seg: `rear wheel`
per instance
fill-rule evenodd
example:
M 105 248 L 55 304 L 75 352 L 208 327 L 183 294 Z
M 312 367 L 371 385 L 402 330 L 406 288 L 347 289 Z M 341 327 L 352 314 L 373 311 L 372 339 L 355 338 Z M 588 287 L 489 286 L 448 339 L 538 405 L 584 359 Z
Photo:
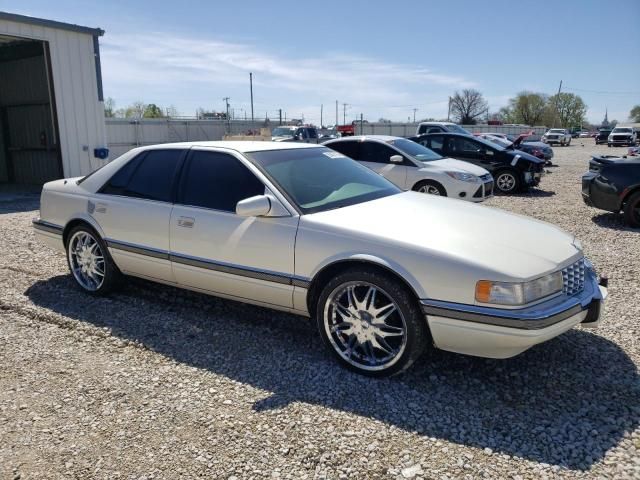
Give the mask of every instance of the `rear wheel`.
M 447 196 L 446 190 L 442 185 L 437 182 L 430 180 L 425 180 L 417 183 L 411 190 L 427 194 L 443 196 Z
M 502 170 L 497 172 L 495 176 L 495 187 L 502 193 L 507 194 L 514 193 L 520 190 L 522 183 L 519 174 L 514 171 L 510 170 Z
M 634 193 L 630 196 L 625 204 L 624 209 L 624 215 L 626 223 L 630 226 L 634 228 L 640 228 L 640 191 Z
M 68 265 L 76 284 L 84 291 L 93 295 L 104 295 L 111 291 L 121 281 L 121 274 L 111 257 L 104 242 L 93 228 L 86 225 L 79 225 L 70 231 L 66 246 Z
M 413 364 L 427 346 L 429 337 L 426 321 L 412 293 L 403 285 L 391 276 L 370 268 L 362 267 L 346 271 L 333 278 L 323 289 L 316 307 L 316 320 L 321 337 L 338 362 L 346 368 L 367 376 L 381 377 L 399 374 Z

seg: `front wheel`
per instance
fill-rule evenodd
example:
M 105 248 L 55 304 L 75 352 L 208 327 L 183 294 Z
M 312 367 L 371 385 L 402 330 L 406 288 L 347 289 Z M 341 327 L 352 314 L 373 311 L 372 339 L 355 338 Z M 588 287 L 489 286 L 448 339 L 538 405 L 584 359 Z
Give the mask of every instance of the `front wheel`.
M 626 223 L 631 227 L 636 228 L 640 228 L 640 191 L 631 195 L 625 204 L 624 209 L 624 215 Z
M 425 180 L 417 183 L 411 190 L 421 193 L 431 194 L 432 195 L 447 196 L 446 191 L 442 185 L 437 182 L 430 180 Z
M 513 193 L 519 191 L 521 187 L 521 181 L 519 176 L 516 172 L 509 170 L 502 170 L 497 173 L 495 177 L 495 185 L 498 190 L 502 193 L 507 194 Z
M 571 139 L 569 139 L 566 145 L 566 146 L 570 146 L 571 142 Z
M 66 246 L 68 265 L 76 284 L 84 291 L 93 295 L 104 295 L 111 291 L 119 282 L 121 278 L 121 274 L 111 257 L 104 242 L 96 232 L 90 227 L 83 224 L 72 229 L 69 234 Z
M 429 336 L 425 318 L 412 294 L 399 282 L 392 277 L 374 269 L 362 268 L 354 268 L 336 276 L 322 290 L 316 309 L 316 318 L 319 331 L 324 342 L 341 365 L 353 371 L 367 376 L 382 377 L 398 374 L 410 367 L 426 348 Z

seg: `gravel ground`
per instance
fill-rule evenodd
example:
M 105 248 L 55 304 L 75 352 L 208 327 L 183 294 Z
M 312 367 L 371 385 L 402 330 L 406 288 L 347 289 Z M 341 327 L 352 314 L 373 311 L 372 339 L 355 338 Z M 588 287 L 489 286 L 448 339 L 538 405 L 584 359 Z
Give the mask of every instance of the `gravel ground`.
M 576 329 L 510 360 L 493 361 L 432 350 L 404 376 L 383 381 L 364 378 L 339 368 L 325 352 L 310 320 L 135 280 L 110 298 L 94 299 L 74 289 L 63 257 L 36 243 L 29 221 L 36 215 L 37 199 L 17 197 L 0 205 L 0 478 L 370 478 L 640 478 L 640 384 L 637 368 L 640 361 L 640 231 L 623 228 L 620 217 L 584 206 L 580 196 L 580 178 L 592 153 L 624 150 L 593 146 L 591 138 L 556 150 L 556 168 L 542 180 L 541 188 L 517 197 L 495 197 L 488 204 L 552 222 L 577 235 L 599 271 L 610 276 L 610 294 L 605 323 L 596 331 Z

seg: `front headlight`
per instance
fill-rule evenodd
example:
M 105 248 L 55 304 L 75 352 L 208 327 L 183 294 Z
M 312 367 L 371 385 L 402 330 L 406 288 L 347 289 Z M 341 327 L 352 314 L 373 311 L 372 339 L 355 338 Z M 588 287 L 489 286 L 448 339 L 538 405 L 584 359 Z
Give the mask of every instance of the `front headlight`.
M 518 283 L 504 282 L 497 282 L 485 280 L 478 281 L 476 285 L 475 298 L 477 302 L 505 305 L 524 305 L 559 292 L 563 290 L 563 280 L 562 273 L 559 271 L 527 282 Z
M 611 135 L 609 135 L 608 138 L 608 140 L 613 140 L 613 136 Z
M 466 182 L 474 182 L 478 181 L 478 177 L 472 174 L 463 172 L 453 172 L 447 171 L 446 174 L 455 179 L 458 180 Z

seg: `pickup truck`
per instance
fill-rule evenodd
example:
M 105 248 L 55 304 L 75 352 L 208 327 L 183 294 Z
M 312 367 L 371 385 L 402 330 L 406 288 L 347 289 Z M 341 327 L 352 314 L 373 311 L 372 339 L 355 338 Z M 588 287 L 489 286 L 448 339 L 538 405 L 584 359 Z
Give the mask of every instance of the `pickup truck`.
M 572 137 L 571 133 L 565 129 L 550 129 L 541 138 L 542 142 L 549 144 L 558 144 L 562 146 L 566 146 L 570 145 Z

